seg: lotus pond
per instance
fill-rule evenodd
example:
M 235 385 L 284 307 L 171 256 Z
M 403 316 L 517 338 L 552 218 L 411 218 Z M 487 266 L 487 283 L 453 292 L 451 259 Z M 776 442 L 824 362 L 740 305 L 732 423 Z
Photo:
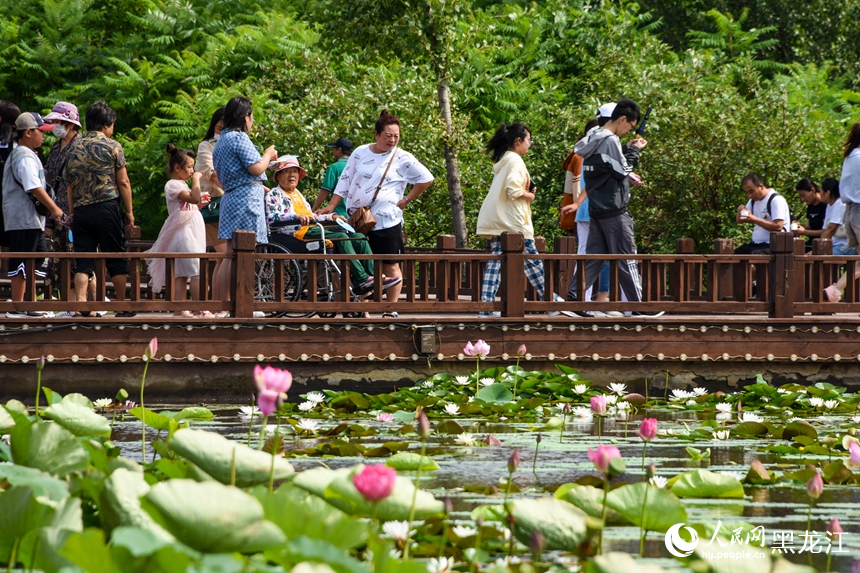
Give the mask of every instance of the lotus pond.
M 137 406 L 125 395 L 93 401 L 78 394 L 63 396 L 42 387 L 39 411 L 13 400 L 0 410 L 0 481 L 0 559 L 10 571 L 119 572 L 473 573 L 610 572 L 761 572 L 860 571 L 860 454 L 858 396 L 831 384 L 769 386 L 763 378 L 733 394 L 694 388 L 642 396 L 615 384 L 603 389 L 579 378 L 574 369 L 559 364 L 555 372 L 530 372 L 518 365 L 453 375 L 439 374 L 414 387 L 379 395 L 331 391 L 309 392 L 282 403 L 259 371 L 259 406 L 275 411 L 265 417 L 253 406 Z

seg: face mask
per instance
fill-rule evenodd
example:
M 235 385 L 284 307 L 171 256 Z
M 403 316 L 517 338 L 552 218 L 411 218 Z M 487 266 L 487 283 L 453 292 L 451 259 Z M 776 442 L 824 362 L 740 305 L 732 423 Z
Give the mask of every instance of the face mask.
M 57 137 L 61 139 L 65 137 L 68 133 L 68 129 L 64 126 L 60 124 L 56 124 L 53 130 L 53 134 L 57 136 Z
M 214 140 L 217 141 L 220 139 L 220 133 L 215 133 L 214 136 Z

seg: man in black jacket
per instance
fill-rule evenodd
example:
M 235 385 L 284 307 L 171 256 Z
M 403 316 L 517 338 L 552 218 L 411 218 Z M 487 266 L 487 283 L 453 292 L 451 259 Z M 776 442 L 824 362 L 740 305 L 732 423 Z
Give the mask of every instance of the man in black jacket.
M 638 163 L 640 152 L 648 143 L 639 136 L 622 149 L 619 137 L 630 133 L 640 119 L 640 109 L 633 100 L 625 98 L 618 102 L 608 123 L 578 142 L 574 151 L 583 158 L 582 174 L 585 179 L 589 199 L 590 231 L 586 248 L 586 254 L 636 254 L 632 218 L 628 211 L 630 194 L 628 178 Z M 618 277 L 621 288 L 629 302 L 641 302 L 641 284 L 636 261 L 626 260 L 618 263 Z M 590 260 L 585 266 L 586 289 L 599 279 L 599 271 L 604 262 L 600 260 Z M 566 299 L 573 302 L 578 300 L 577 286 L 579 282 L 578 276 L 572 283 Z M 633 312 L 635 316 L 658 316 L 663 313 Z M 583 265 L 577 265 L 577 273 L 581 272 Z

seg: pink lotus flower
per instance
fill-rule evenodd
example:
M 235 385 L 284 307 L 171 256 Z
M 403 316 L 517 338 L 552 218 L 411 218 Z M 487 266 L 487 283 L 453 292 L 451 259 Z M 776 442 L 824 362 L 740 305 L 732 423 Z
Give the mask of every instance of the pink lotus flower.
M 825 530 L 831 534 L 842 534 L 843 530 L 839 521 L 837 518 L 834 518 L 828 525 Z
M 390 496 L 394 487 L 397 474 L 395 470 L 380 464 L 365 466 L 361 472 L 353 475 L 353 483 L 361 495 L 369 502 L 378 502 Z
M 641 439 L 646 442 L 649 442 L 656 437 L 658 422 L 655 418 L 645 418 L 642 422 L 638 433 Z
M 605 474 L 609 473 L 610 463 L 612 459 L 622 457 L 617 447 L 613 446 L 599 445 L 596 450 L 588 449 L 588 455 L 589 459 L 595 466 L 598 471 Z
M 463 351 L 466 356 L 476 356 L 482 359 L 486 358 L 490 351 L 490 346 L 484 341 L 479 339 L 474 345 L 469 341 Z
M 860 445 L 854 442 L 849 443 L 850 462 L 855 465 L 860 465 Z
M 525 344 L 521 344 L 519 347 L 517 352 L 518 356 L 522 357 L 526 355 L 527 353 L 527 348 Z
M 821 495 L 823 491 L 824 486 L 823 481 L 821 474 L 816 472 L 815 476 L 810 479 L 806 486 L 808 495 L 813 499 L 818 499 Z
M 256 386 L 259 391 L 258 398 L 258 406 L 263 415 L 267 416 L 276 411 L 280 404 L 286 397 L 286 391 L 291 387 L 292 377 L 290 371 L 277 369 L 268 366 L 264 369 L 256 365 L 254 371 L 254 377 Z
M 595 415 L 604 415 L 606 412 L 606 403 L 605 396 L 602 395 L 598 396 L 592 396 L 590 399 L 591 408 Z
M 157 338 L 153 338 L 150 342 L 147 348 L 144 353 L 147 359 L 152 359 L 156 355 L 157 351 L 158 344 L 157 342 Z
M 380 413 L 377 417 L 377 421 L 386 423 L 391 422 L 394 418 L 392 414 L 390 413 Z

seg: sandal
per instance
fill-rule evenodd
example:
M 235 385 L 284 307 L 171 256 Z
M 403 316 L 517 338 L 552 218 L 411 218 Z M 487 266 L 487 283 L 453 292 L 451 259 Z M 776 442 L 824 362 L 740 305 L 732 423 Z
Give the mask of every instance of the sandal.
M 207 319 L 216 318 L 216 315 L 207 310 L 199 311 L 198 318 L 203 318 Z
M 189 311 L 185 310 L 187 311 L 183 311 L 180 313 L 174 313 L 173 317 L 190 318 L 194 318 L 195 316 L 194 314 Z
M 397 319 L 399 316 L 397 312 L 395 311 L 389 311 L 383 313 L 382 318 L 390 318 Z

